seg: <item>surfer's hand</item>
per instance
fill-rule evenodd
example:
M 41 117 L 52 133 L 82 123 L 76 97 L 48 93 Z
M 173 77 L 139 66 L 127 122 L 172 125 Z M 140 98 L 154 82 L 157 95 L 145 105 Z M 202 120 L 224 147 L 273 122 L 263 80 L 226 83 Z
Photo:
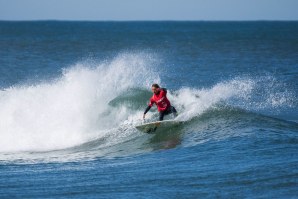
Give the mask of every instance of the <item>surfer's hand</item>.
M 143 119 L 145 119 L 145 115 L 147 114 L 143 114 Z

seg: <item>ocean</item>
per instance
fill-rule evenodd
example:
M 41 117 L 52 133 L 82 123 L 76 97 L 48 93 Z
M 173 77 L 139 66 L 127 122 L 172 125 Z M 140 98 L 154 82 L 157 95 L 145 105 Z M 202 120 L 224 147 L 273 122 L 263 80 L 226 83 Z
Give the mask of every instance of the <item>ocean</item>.
M 298 198 L 298 21 L 211 22 L 197 21 L 92 22 L 84 21 L 0 21 L 0 198 L 171 198 Z M 134 127 L 143 123 L 142 116 L 152 94 L 151 86 L 155 82 L 168 90 L 168 98 L 178 111 L 177 119 L 183 124 L 157 134 L 144 134 Z M 156 121 L 159 115 L 155 107 L 148 112 L 145 122 Z M 173 119 L 170 114 L 166 119 Z

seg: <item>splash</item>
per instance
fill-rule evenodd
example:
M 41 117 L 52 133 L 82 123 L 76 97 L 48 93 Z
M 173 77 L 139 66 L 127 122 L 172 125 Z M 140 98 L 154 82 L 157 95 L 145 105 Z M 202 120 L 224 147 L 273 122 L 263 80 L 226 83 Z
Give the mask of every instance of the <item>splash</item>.
M 213 108 L 218 108 L 218 105 L 225 106 L 235 107 L 249 111 L 261 113 L 263 112 L 275 114 L 283 108 L 295 106 L 294 105 L 296 97 L 294 93 L 287 89 L 286 85 L 277 81 L 273 76 L 263 76 L 256 78 L 238 77 L 228 81 L 221 82 L 208 89 L 183 88 L 170 94 L 173 101 L 181 111 L 181 114 L 176 118 L 179 120 L 187 121 Z
M 233 80 L 219 83 L 209 89 L 197 89 L 183 88 L 176 92 L 170 96 L 174 99 L 174 103 L 177 104 L 178 109 L 183 110 L 181 114 L 176 118 L 179 120 L 186 121 L 191 119 L 201 114 L 207 110 L 214 107 L 221 102 L 226 102 L 232 99 L 247 99 L 252 92 L 255 84 L 252 80 L 248 79 Z
M 1 106 L 0 117 L 0 151 L 42 151 L 62 149 L 80 144 L 91 140 L 95 137 L 103 136 L 106 129 L 117 126 L 128 117 L 129 112 L 123 109 L 112 109 L 108 106 L 108 102 L 127 89 L 131 87 L 147 87 L 152 82 L 160 82 L 158 75 L 151 69 L 154 62 L 154 57 L 140 54 L 121 54 L 109 62 L 105 62 L 95 65 L 90 65 L 86 63 L 79 63 L 74 66 L 64 70 L 62 76 L 54 81 L 31 86 L 17 86 L 9 88 L 4 92 L 0 92 L 0 102 Z

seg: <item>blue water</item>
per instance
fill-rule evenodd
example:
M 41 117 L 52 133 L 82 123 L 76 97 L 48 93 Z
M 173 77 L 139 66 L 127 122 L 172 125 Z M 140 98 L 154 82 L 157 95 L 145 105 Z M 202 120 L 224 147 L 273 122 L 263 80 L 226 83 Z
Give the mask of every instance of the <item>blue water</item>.
M 1 21 L 0 29 L 0 198 L 213 198 L 298 198 L 298 135 L 298 83 L 298 22 L 62 22 L 58 21 L 12 22 Z M 176 119 L 184 122 L 180 126 L 154 135 L 144 134 L 133 127 L 142 123 L 142 115 L 151 94 L 150 86 L 153 82 L 169 89 L 168 97 L 180 114 Z M 147 122 L 158 119 L 157 109 L 152 109 L 147 115 Z

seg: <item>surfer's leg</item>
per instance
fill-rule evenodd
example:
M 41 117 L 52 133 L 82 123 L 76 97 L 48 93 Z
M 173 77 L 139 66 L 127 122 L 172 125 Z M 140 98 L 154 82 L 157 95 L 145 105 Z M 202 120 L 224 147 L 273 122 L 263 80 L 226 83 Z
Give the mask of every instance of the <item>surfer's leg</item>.
M 176 110 L 174 106 L 171 106 L 171 112 L 173 113 L 174 117 L 178 117 L 176 116 L 178 115 Z
M 165 111 L 160 111 L 159 114 L 159 121 L 162 121 L 164 117 L 165 113 Z

